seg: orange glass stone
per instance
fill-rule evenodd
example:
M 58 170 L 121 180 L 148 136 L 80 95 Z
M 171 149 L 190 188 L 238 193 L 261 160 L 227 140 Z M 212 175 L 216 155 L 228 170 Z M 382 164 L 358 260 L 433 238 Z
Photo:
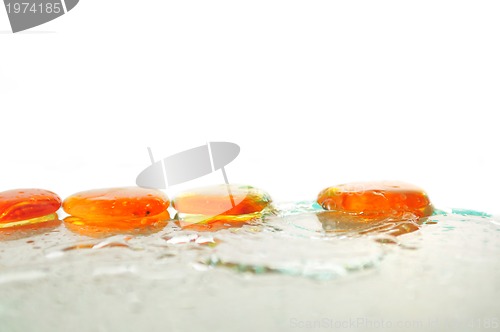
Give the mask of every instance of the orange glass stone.
M 116 218 L 142 218 L 157 215 L 164 212 L 169 206 L 169 199 L 163 192 L 153 189 L 148 189 L 137 187 L 126 187 L 124 188 L 114 188 L 90 190 L 74 194 L 65 199 L 63 203 L 63 208 L 65 212 L 75 217 L 86 219 L 97 219 L 105 217 L 105 219 Z
M 385 182 L 374 182 L 343 184 L 325 189 L 319 193 L 317 201 L 324 209 L 362 217 L 361 221 L 366 221 L 372 219 L 376 219 L 398 217 L 402 217 L 409 212 L 417 217 L 423 217 L 430 216 L 433 212 L 433 207 L 426 193 L 421 189 L 413 185 L 400 182 Z
M 237 185 L 219 185 L 195 189 L 177 195 L 173 202 L 173 206 L 178 212 L 178 218 L 182 227 L 195 230 L 202 230 L 213 231 L 225 228 L 234 227 L 239 227 L 251 220 L 261 216 L 264 209 L 270 206 L 271 200 L 270 196 L 264 191 L 251 186 Z
M 270 204 L 271 200 L 270 196 L 265 192 L 259 189 L 249 186 L 233 185 L 219 185 L 195 189 L 178 195 L 173 202 L 173 206 L 178 212 L 192 214 L 198 214 L 215 216 L 218 215 L 227 215 L 231 216 L 248 214 L 260 212 Z
M 19 189 L 0 192 L 0 228 L 13 226 L 17 226 L 22 224 L 42 222 L 49 220 L 57 219 L 56 211 L 61 207 L 61 200 L 58 195 L 50 191 L 39 189 Z
M 77 193 L 65 199 L 63 203 L 63 208 L 70 216 L 64 219 L 66 226 L 71 230 L 85 235 L 96 236 L 104 236 L 119 233 L 141 233 L 150 230 L 158 230 L 166 225 L 171 216 L 166 210 L 169 206 L 169 199 L 164 193 L 158 190 L 135 187 L 125 187 L 93 190 Z

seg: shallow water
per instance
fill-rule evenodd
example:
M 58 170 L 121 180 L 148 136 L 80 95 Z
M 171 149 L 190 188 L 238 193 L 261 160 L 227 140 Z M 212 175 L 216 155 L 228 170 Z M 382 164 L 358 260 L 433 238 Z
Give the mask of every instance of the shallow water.
M 318 213 L 318 207 L 307 202 L 279 205 L 275 213 L 248 225 L 211 232 L 182 231 L 173 221 L 161 232 L 145 236 L 119 235 L 103 239 L 94 239 L 70 233 L 63 225 L 46 229 L 40 234 L 0 242 L 0 331 L 139 331 L 189 331 L 193 330 L 284 331 L 318 330 L 457 331 L 500 330 L 500 220 L 485 214 L 464 210 L 441 211 L 421 223 L 409 219 L 402 235 L 400 223 L 388 222 L 375 226 L 357 226 L 325 222 Z

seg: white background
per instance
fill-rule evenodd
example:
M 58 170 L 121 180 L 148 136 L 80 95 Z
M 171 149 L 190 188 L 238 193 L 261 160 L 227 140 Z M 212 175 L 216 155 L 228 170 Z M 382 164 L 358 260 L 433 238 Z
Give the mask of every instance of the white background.
M 134 185 L 137 174 L 150 163 L 146 147 L 151 146 L 157 159 L 212 141 L 231 141 L 241 145 L 241 155 L 226 168 L 230 182 L 253 184 L 269 191 L 276 201 L 311 200 L 326 186 L 352 181 L 395 179 L 410 182 L 425 188 L 437 207 L 461 207 L 500 213 L 500 189 L 499 126 L 496 119 L 500 108 L 500 1 L 256 1 L 164 1 L 83 0 L 67 15 L 23 33 L 12 34 L 4 7 L 0 7 L 0 191 L 22 187 L 41 187 L 55 191 L 63 197 L 81 190 L 113 186 Z M 223 180 L 219 173 L 185 184 L 192 187 Z M 170 195 L 183 186 L 168 190 Z

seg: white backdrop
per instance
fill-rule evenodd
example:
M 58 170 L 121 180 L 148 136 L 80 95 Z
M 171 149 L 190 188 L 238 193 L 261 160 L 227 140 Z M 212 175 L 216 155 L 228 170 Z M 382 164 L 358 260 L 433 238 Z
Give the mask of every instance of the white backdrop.
M 151 146 L 157 159 L 211 141 L 231 141 L 241 145 L 241 155 L 225 169 L 231 182 L 254 184 L 267 190 L 278 201 L 314 199 L 323 187 L 350 181 L 394 179 L 411 182 L 426 189 L 437 207 L 461 207 L 500 213 L 500 188 L 499 127 L 496 114 L 500 111 L 500 2 L 496 1 L 272 1 L 167 1 L 81 0 L 77 7 L 63 17 L 23 33 L 12 34 L 4 7 L 0 9 L 0 190 L 24 187 L 43 187 L 64 196 L 86 189 L 134 184 L 136 175 L 150 163 L 146 147 Z M 214 174 L 185 184 L 185 188 L 222 181 L 222 174 Z M 172 195 L 183 186 L 169 189 Z

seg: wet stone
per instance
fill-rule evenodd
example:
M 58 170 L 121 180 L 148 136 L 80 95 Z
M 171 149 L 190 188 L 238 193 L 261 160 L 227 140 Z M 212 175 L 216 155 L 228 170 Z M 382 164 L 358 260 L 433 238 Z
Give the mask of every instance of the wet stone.
M 409 215 L 413 215 L 419 218 L 432 215 L 433 211 L 433 207 L 425 191 L 413 185 L 400 182 L 361 182 L 357 183 L 344 184 L 327 188 L 319 193 L 317 201 L 325 210 L 331 211 L 335 211 L 342 214 L 361 217 L 363 221 L 378 220 L 386 218 L 403 218 Z
M 161 230 L 171 218 L 166 210 L 169 205 L 169 199 L 164 193 L 158 190 L 135 187 L 120 188 L 99 189 L 76 193 L 66 198 L 63 203 L 63 208 L 70 216 L 64 219 L 66 227 L 73 231 L 84 235 L 101 237 L 119 233 L 129 233 L 138 234 L 153 232 Z
M 173 206 L 178 212 L 178 219 L 182 227 L 200 230 L 215 230 L 232 227 L 239 227 L 251 220 L 261 217 L 270 206 L 272 200 L 268 193 L 260 189 L 251 186 L 230 184 L 232 185 L 219 185 L 200 188 L 184 192 L 176 196 L 173 202 Z
M 15 227 L 24 225 L 41 223 L 58 219 L 56 212 L 61 206 L 61 200 L 59 196 L 51 191 L 40 189 L 17 189 L 1 192 L 0 195 L 0 228 Z

